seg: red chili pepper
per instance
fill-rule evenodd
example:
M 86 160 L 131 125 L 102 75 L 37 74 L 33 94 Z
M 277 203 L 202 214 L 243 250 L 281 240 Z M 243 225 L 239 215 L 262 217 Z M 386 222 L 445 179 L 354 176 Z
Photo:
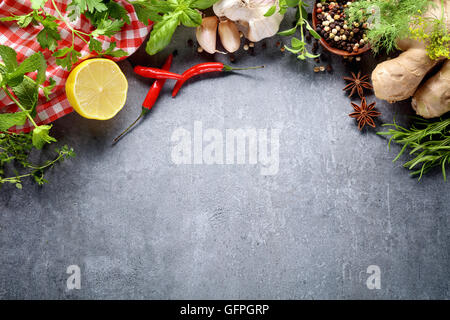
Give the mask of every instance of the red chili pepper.
M 156 102 L 163 87 L 166 81 L 166 79 L 157 79 L 159 80 L 155 80 L 153 84 L 149 90 L 145 99 L 142 105 L 145 110 L 150 110 Z M 166 60 L 162 68 L 163 70 L 168 71 L 169 71 L 173 60 L 173 56 L 171 53 Z
M 114 139 L 114 143 L 116 142 L 125 134 L 144 116 L 149 112 L 156 102 L 163 87 L 167 79 L 156 79 L 153 83 L 148 92 L 144 100 L 142 105 L 142 109 L 141 113 L 137 119 L 125 130 L 117 137 Z M 173 56 L 174 55 L 170 54 L 163 65 L 162 70 L 168 71 L 170 68 L 173 60 Z
M 179 91 L 182 85 L 189 79 L 197 75 L 203 74 L 211 72 L 224 72 L 238 70 L 246 70 L 253 69 L 264 68 L 264 66 L 251 67 L 245 68 L 234 68 L 219 62 L 209 62 L 205 63 L 202 63 L 194 66 L 188 69 L 182 74 L 182 78 L 177 81 L 172 92 L 172 97 L 175 97 Z
M 134 67 L 134 72 L 139 75 L 147 78 L 160 79 L 173 79 L 178 80 L 182 78 L 182 76 L 178 74 L 167 71 L 162 69 L 147 67 L 139 66 Z

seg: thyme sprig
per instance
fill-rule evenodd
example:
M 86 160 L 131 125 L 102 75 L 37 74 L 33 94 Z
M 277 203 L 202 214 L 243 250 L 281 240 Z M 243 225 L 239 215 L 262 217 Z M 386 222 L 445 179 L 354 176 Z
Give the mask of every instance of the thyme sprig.
M 450 162 L 450 118 L 435 120 L 427 120 L 422 118 L 416 117 L 414 123 L 409 130 L 397 124 L 394 119 L 393 124 L 385 124 L 382 126 L 394 127 L 384 132 L 379 132 L 376 134 L 387 136 L 392 136 L 389 140 L 389 149 L 392 141 L 403 145 L 402 149 L 392 162 L 397 161 L 403 155 L 407 149 L 410 149 L 409 154 L 415 157 L 402 165 L 410 170 L 412 175 L 418 175 L 419 182 L 423 175 L 436 166 L 440 166 L 441 168 L 444 180 L 446 180 L 446 167 Z
M 45 177 L 46 171 L 58 163 L 62 162 L 69 157 L 74 157 L 75 155 L 73 149 L 65 145 L 60 149 L 55 149 L 57 156 L 52 160 L 48 160 L 41 164 L 37 165 L 30 162 L 29 158 L 30 154 L 33 149 L 32 136 L 30 133 L 22 133 L 18 134 L 10 132 L 3 133 L 0 133 L 0 187 L 5 184 L 14 184 L 18 189 L 22 189 L 23 180 L 31 177 L 38 185 L 42 185 L 48 182 Z M 21 172 L 14 170 L 15 175 L 7 177 L 5 176 L 7 164 L 18 165 L 22 168 Z

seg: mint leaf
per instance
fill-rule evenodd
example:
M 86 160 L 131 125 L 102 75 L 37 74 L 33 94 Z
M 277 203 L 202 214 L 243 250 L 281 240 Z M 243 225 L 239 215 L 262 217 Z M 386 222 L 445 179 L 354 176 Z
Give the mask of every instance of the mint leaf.
M 24 112 L 18 112 L 14 113 L 4 113 L 0 114 L 0 131 L 6 131 L 10 128 L 16 125 L 24 125 L 26 121 L 27 117 L 26 113 Z
M 15 85 L 12 89 L 14 93 L 23 107 L 29 111 L 33 111 L 37 103 L 38 97 L 38 85 L 32 79 L 28 77 L 24 77 L 22 82 L 16 86 Z
M 40 57 L 41 57 L 38 62 L 37 70 L 37 74 L 36 79 L 37 84 L 41 84 L 45 82 L 46 77 L 46 73 L 47 65 L 46 61 L 42 53 L 40 53 Z
M 7 71 L 10 72 L 14 71 L 18 64 L 17 61 L 17 55 L 15 50 L 9 47 L 4 45 L 0 45 L 0 56 L 2 59 Z
M 218 0 L 193 0 L 190 5 L 190 7 L 202 10 L 206 9 L 214 5 Z
M 52 125 L 42 125 L 37 127 L 33 130 L 32 139 L 33 146 L 37 148 L 38 149 L 42 149 L 45 144 L 50 143 L 58 141 L 57 140 L 49 135 L 49 132 L 52 127 Z
M 149 41 L 148 41 L 146 46 L 146 50 L 149 55 L 153 55 L 165 48 L 170 42 L 174 32 L 179 24 L 179 17 L 182 12 L 173 12 L 175 13 L 164 15 L 162 20 L 155 25 L 152 30 Z
M 9 77 L 12 79 L 16 77 L 22 77 L 27 73 L 35 71 L 42 67 L 43 63 L 45 65 L 44 70 L 46 69 L 46 65 L 44 56 L 41 52 L 37 52 L 32 55 L 23 61 Z

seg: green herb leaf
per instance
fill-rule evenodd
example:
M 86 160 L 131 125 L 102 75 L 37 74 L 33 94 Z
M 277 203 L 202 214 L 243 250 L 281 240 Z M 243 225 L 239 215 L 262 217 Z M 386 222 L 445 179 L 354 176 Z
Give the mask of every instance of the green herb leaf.
M 18 112 L 14 113 L 4 113 L 0 114 L 0 131 L 6 131 L 12 127 L 18 125 L 24 125 L 26 121 L 27 117 L 26 113 L 24 112 Z
M 296 7 L 299 3 L 299 1 L 297 0 L 285 0 L 287 6 L 290 7 Z
M 4 45 L 0 45 L 0 57 L 1 57 L 6 68 L 8 72 L 10 72 L 14 71 L 18 64 L 17 61 L 17 55 L 14 49 Z
M 106 11 L 107 9 L 106 5 L 104 4 L 102 0 L 72 0 L 71 4 L 69 5 L 74 5 L 80 8 L 82 14 L 86 11 L 90 11 L 88 12 L 92 13 L 95 11 L 100 11 L 98 12 Z
M 292 39 L 291 37 L 291 45 L 293 49 L 300 49 L 304 48 L 305 44 L 306 43 L 297 38 L 293 37 Z
M 31 0 L 32 8 L 33 9 L 38 9 L 44 6 L 47 1 L 48 0 Z
M 276 5 L 273 5 L 273 7 L 272 5 L 264 15 L 265 17 L 269 17 L 273 15 L 276 11 L 277 8 Z
M 37 36 L 37 40 L 43 49 L 47 48 L 52 51 L 55 50 L 58 44 L 57 42 L 61 39 L 61 37 L 58 31 L 58 23 L 56 22 L 56 18 L 52 16 L 49 16 L 39 22 L 45 27 L 39 32 Z
M 102 20 L 98 26 L 96 30 L 95 30 L 90 34 L 94 37 L 96 37 L 102 35 L 110 37 L 111 36 L 120 31 L 123 26 L 125 23 L 125 21 L 117 20 Z
M 180 16 L 180 20 L 183 25 L 187 27 L 195 27 L 201 25 L 202 21 L 202 17 L 199 11 L 189 8 L 182 12 Z
M 154 26 L 149 39 L 146 46 L 146 50 L 149 55 L 153 55 L 165 48 L 170 42 L 174 32 L 179 24 L 180 16 L 181 12 L 173 12 L 175 13 L 164 15 L 163 19 Z
M 191 7 L 194 8 L 202 10 L 206 9 L 214 5 L 218 0 L 192 0 L 190 4 Z
M 17 97 L 20 103 L 29 111 L 33 110 L 36 106 L 38 98 L 38 85 L 30 78 L 24 77 L 22 82 L 18 85 L 13 87 L 12 89 L 14 93 Z
M 314 38 L 319 40 L 321 37 L 310 25 L 306 20 L 306 28 Z
M 49 135 L 49 132 L 52 127 L 52 125 L 43 125 L 36 127 L 33 131 L 32 140 L 33 146 L 38 149 L 42 149 L 45 144 L 50 143 L 58 141 L 57 140 Z
M 279 32 L 278 31 L 278 35 L 283 36 L 290 36 L 294 34 L 295 34 L 295 33 L 297 29 L 297 27 L 292 27 L 294 28 L 289 29 Z

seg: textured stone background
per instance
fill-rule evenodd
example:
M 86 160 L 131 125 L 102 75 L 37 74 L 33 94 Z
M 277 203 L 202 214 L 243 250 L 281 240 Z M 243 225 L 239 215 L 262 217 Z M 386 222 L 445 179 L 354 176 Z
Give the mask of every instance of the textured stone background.
M 103 122 L 90 121 L 73 114 L 57 121 L 53 132 L 62 143 L 74 146 L 78 156 L 47 174 L 51 183 L 43 188 L 27 184 L 21 192 L 5 186 L 0 194 L 0 298 L 63 298 L 238 299 L 394 298 L 450 298 L 449 285 L 449 195 L 450 183 L 444 183 L 438 169 L 417 183 L 399 163 L 390 162 L 400 149 L 395 145 L 389 153 L 385 139 L 374 134 L 374 130 L 358 131 L 353 120 L 346 115 L 353 110 L 342 89 L 345 84 L 341 77 L 350 71 L 335 56 L 331 61 L 335 72 L 318 74 L 312 73 L 313 63 L 303 63 L 274 47 L 277 39 L 268 40 L 266 50 L 257 43 L 254 56 L 244 52 L 237 55 L 236 66 L 266 65 L 266 69 L 226 75 L 211 75 L 189 83 L 175 100 L 170 97 L 172 82 L 168 83 L 156 107 L 140 125 L 114 147 L 111 140 L 138 115 L 141 103 L 151 82 L 137 77 L 132 72 L 132 64 L 161 65 L 168 52 L 178 49 L 172 70 L 179 72 L 196 63 L 211 59 L 185 44 L 193 30 L 177 32 L 172 47 L 151 59 L 142 50 L 121 65 L 130 82 L 128 103 L 114 120 Z M 258 165 L 174 165 L 171 160 L 171 134 L 178 126 L 191 130 L 198 119 L 205 128 L 280 128 L 280 170 L 276 176 L 260 176 Z M 81 266 L 82 289 L 66 290 L 66 267 L 73 264 Z M 408 104 L 392 106 L 379 101 L 378 108 L 383 114 L 378 124 L 392 121 L 394 112 L 408 113 Z M 366 268 L 373 263 L 381 268 L 381 290 L 368 290 Z M 371 71 L 374 61 L 365 57 L 361 69 Z M 227 57 L 217 54 L 215 59 L 227 61 Z

